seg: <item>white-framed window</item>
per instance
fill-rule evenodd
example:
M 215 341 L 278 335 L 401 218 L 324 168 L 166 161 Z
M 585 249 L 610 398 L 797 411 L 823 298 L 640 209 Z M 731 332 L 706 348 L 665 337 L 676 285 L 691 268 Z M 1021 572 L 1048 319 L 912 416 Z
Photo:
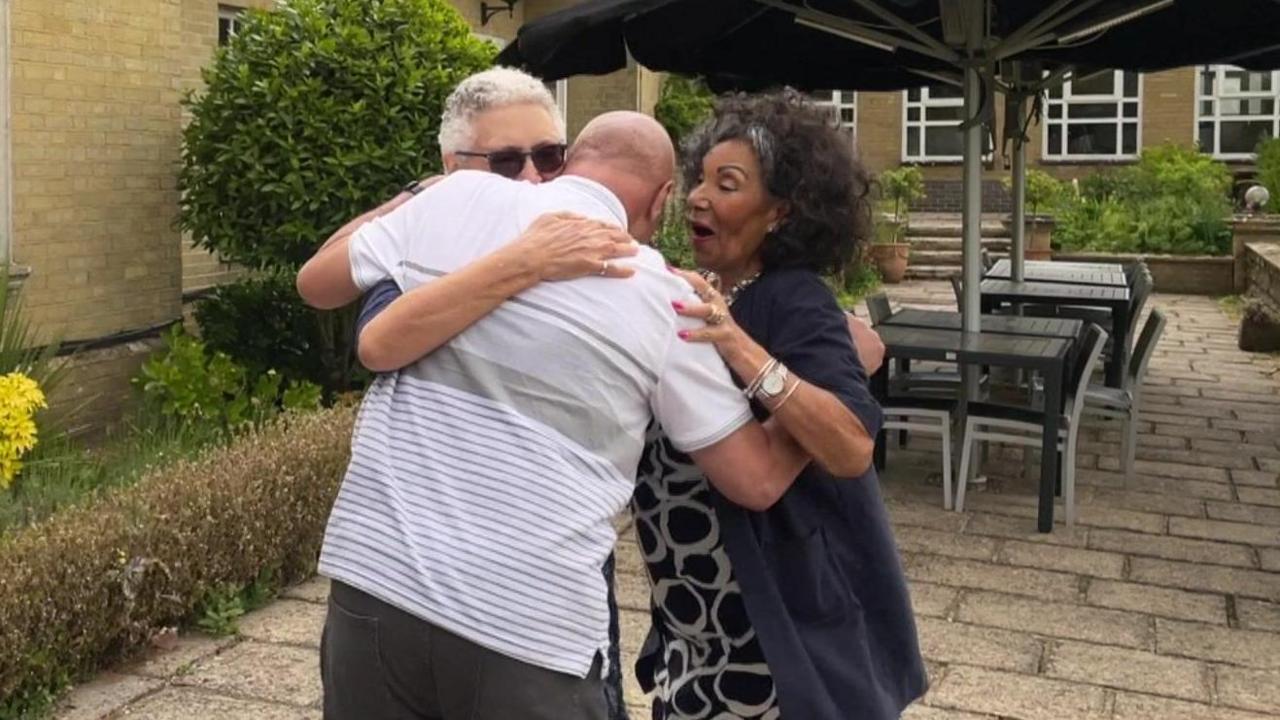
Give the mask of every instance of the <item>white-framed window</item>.
M 1196 139 L 1201 150 L 1220 159 L 1250 160 L 1258 143 L 1265 138 L 1280 137 L 1280 71 L 1248 71 L 1234 66 L 1214 65 L 1199 67 L 1196 83 Z
M 218 5 L 218 46 L 226 45 L 239 31 L 242 19 L 244 8 L 228 5 Z
M 964 140 L 960 125 L 964 118 L 963 91 L 949 84 L 910 89 L 903 92 L 904 102 L 904 125 L 902 158 L 904 162 L 962 162 Z
M 1043 124 L 1043 158 L 1049 160 L 1128 160 L 1136 158 L 1141 148 L 1141 74 L 1123 71 L 1110 71 L 1065 81 L 1062 85 L 1049 90 L 1045 105 Z
M 831 114 L 832 121 L 840 131 L 848 136 L 852 144 L 856 141 L 857 105 L 857 95 L 856 91 L 840 90 L 811 91 L 808 96 L 813 103 L 819 107 L 828 109 Z

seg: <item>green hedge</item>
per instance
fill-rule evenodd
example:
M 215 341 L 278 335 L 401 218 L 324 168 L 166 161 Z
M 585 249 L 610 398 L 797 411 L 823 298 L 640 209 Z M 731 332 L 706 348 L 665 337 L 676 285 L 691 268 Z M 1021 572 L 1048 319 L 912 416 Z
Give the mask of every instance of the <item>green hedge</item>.
M 347 406 L 303 415 L 290 415 L 194 460 L 181 461 L 91 505 L 59 513 L 48 520 L 0 538 L 0 717 L 19 717 L 70 681 L 123 657 L 145 644 L 157 629 L 191 620 L 203 600 L 227 584 L 248 585 L 268 570 L 285 583 L 301 579 L 313 571 L 333 499 L 347 462 L 355 409 Z

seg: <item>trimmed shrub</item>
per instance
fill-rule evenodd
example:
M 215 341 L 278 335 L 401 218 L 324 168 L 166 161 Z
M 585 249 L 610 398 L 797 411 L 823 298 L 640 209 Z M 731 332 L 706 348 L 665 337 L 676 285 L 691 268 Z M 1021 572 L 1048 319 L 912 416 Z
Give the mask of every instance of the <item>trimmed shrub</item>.
M 355 408 L 346 406 L 314 413 L 288 416 L 193 460 L 180 461 L 90 505 L 62 512 L 49 519 L 0 539 L 0 717 L 20 717 L 71 680 L 124 657 L 145 644 L 158 629 L 190 620 L 211 593 L 223 591 L 228 583 L 245 587 L 269 572 L 284 583 L 299 580 L 313 572 L 326 520 L 347 462 Z
M 1270 200 L 1264 210 L 1271 213 L 1280 213 L 1280 138 L 1273 138 L 1262 141 L 1257 148 L 1257 180 L 1267 188 L 1270 194 Z

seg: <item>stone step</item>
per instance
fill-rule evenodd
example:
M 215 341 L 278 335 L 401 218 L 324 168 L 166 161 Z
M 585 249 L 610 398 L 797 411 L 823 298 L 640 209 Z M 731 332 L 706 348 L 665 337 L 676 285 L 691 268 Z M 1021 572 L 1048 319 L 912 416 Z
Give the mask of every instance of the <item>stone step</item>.
M 961 251 L 937 250 L 918 251 L 914 247 L 909 257 L 908 266 L 922 265 L 927 266 L 948 266 L 961 267 L 963 260 L 963 255 Z M 1007 257 L 1006 253 L 991 252 L 992 257 L 998 260 Z
M 959 220 L 928 218 L 930 219 L 912 219 L 905 233 L 909 236 L 920 236 L 959 237 L 963 236 L 963 227 Z M 985 237 L 1010 237 L 1010 232 L 1001 222 L 984 218 L 980 225 L 980 232 Z
M 906 279 L 947 279 L 960 273 L 960 267 L 951 265 L 920 265 L 910 264 L 907 269 L 905 275 Z
M 958 252 L 962 250 L 962 239 L 958 237 L 921 236 L 909 238 L 913 253 L 920 250 L 926 251 L 935 250 L 949 250 Z M 993 252 L 1008 251 L 1011 245 L 1011 239 L 1000 237 L 984 237 L 981 241 L 983 247 Z

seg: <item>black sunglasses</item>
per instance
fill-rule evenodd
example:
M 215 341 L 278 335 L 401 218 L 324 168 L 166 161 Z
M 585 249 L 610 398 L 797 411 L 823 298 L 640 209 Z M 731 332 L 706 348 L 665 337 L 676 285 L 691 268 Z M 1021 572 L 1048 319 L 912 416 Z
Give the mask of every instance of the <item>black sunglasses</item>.
M 456 155 L 466 157 L 482 157 L 487 160 L 491 171 L 504 177 L 513 178 L 519 176 L 525 165 L 526 158 L 532 161 L 534 168 L 542 175 L 558 172 L 564 166 L 567 144 L 541 144 L 526 152 L 515 148 L 506 148 L 486 153 L 465 151 L 457 151 Z

